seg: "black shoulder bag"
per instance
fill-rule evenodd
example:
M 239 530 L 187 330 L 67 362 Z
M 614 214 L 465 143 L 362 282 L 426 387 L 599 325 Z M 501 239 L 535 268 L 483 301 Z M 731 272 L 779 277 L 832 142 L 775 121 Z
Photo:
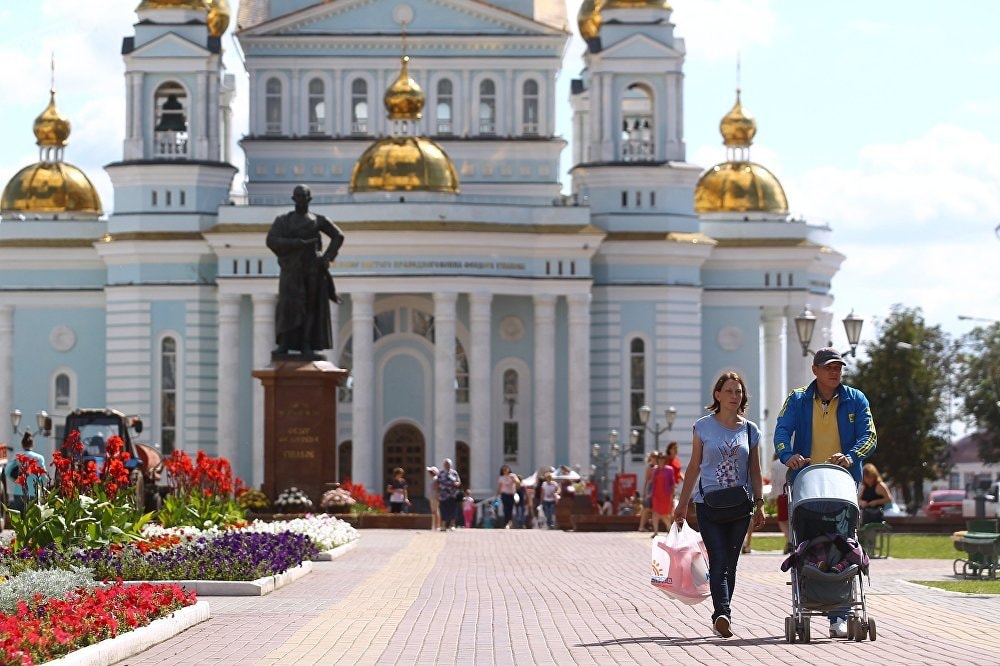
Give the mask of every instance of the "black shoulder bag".
M 750 517 L 753 513 L 754 505 L 749 489 L 745 485 L 728 487 L 707 493 L 703 491 L 701 479 L 699 477 L 699 488 L 704 500 L 704 509 L 709 520 L 714 523 L 721 524 L 733 522 Z M 750 430 L 748 421 L 747 427 L 748 445 L 750 441 Z

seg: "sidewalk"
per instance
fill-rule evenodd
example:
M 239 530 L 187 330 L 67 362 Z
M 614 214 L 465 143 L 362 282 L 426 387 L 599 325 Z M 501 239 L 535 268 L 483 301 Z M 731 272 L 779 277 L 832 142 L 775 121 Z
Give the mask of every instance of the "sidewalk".
M 674 602 L 648 584 L 650 538 L 636 533 L 570 533 L 542 530 L 474 530 L 443 533 L 383 530 L 364 531 L 357 549 L 331 562 L 315 563 L 313 573 L 285 588 L 262 598 L 208 598 L 213 618 L 122 664 L 677 664 L 975 664 L 1000 663 L 1000 636 L 993 619 L 1000 616 L 1000 597 L 959 595 L 912 585 L 905 580 L 950 579 L 950 560 L 873 560 L 871 587 L 866 589 L 869 614 L 877 624 L 877 641 L 857 643 L 827 639 L 823 620 L 814 623 L 812 644 L 785 644 L 783 621 L 792 606 L 788 575 L 780 572 L 781 554 L 754 553 L 742 556 L 733 610 L 733 639 L 715 638 L 709 625 L 710 601 L 691 607 Z

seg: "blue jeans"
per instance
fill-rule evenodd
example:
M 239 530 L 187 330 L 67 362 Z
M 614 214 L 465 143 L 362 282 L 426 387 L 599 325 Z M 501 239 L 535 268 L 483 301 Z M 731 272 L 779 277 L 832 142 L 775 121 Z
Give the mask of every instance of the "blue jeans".
M 543 501 L 542 506 L 544 514 L 546 518 L 547 526 L 554 529 L 555 501 Z
M 514 510 L 514 493 L 501 493 L 500 496 L 503 508 L 503 516 L 500 527 L 505 527 L 509 522 L 513 520 Z
M 731 617 L 730 603 L 735 587 L 737 566 L 745 536 L 750 523 L 750 517 L 728 523 L 715 523 L 709 520 L 703 503 L 695 503 L 699 529 L 709 557 L 709 575 L 710 589 L 714 608 L 712 616 L 713 621 L 721 615 Z

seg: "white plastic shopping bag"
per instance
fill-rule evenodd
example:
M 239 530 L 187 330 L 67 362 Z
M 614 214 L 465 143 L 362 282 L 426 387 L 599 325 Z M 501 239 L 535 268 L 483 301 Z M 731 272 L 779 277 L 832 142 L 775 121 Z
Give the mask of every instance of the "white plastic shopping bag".
M 651 584 L 672 598 L 689 605 L 697 604 L 710 596 L 707 554 L 701 536 L 685 522 L 680 529 L 675 522 L 667 535 L 655 538 L 652 542 L 652 563 Z

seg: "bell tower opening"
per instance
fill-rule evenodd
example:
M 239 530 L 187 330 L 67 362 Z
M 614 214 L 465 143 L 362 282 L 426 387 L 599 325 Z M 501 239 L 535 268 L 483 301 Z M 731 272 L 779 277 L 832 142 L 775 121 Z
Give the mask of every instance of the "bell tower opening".
M 155 105 L 156 121 L 154 129 L 154 158 L 167 159 L 182 159 L 188 157 L 187 93 L 182 86 L 173 82 L 162 83 L 157 89 L 154 98 Z

